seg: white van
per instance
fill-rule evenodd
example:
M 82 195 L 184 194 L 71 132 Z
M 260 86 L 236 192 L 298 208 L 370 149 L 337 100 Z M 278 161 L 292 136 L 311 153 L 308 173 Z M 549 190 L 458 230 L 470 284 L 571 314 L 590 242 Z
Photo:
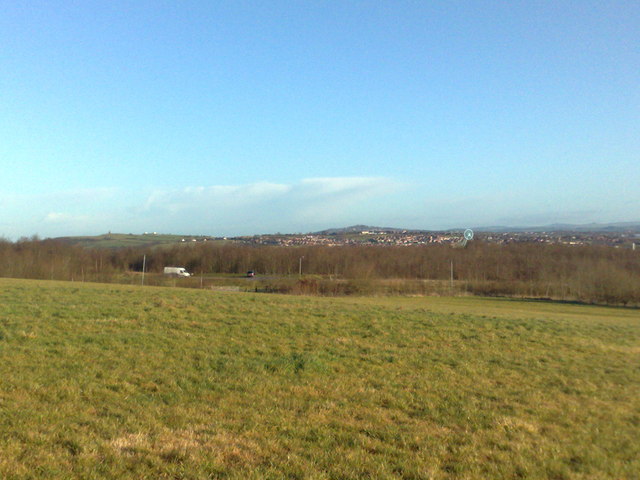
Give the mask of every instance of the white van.
M 165 275 L 181 277 L 188 277 L 192 275 L 183 267 L 164 267 L 164 273 Z

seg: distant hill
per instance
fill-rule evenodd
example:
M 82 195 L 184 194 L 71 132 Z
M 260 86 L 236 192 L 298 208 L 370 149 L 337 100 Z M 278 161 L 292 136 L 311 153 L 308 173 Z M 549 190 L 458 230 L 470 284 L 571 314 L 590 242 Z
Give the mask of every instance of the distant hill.
M 387 227 L 382 227 L 362 225 L 354 225 L 349 227 L 339 228 L 333 228 L 311 233 L 313 235 L 337 235 L 358 234 L 365 231 L 370 232 L 384 232 L 388 233 L 401 232 L 420 232 L 424 230 L 405 229 L 401 228 Z
M 606 224 L 600 223 L 578 224 L 552 224 L 544 226 L 518 227 L 497 226 L 481 227 L 473 228 L 479 232 L 494 232 L 498 233 L 519 232 L 573 232 L 618 233 L 640 233 L 640 222 L 619 222 Z
M 473 231 L 482 232 L 507 233 L 511 232 L 515 233 L 528 232 L 591 232 L 614 233 L 640 233 L 640 222 L 619 222 L 604 224 L 605 223 L 575 224 L 554 224 L 539 226 L 524 227 L 494 226 L 487 226 L 473 227 Z M 419 233 L 464 231 L 467 227 L 452 228 L 439 230 L 431 229 L 412 229 L 388 227 L 382 227 L 363 225 L 354 225 L 349 227 L 339 228 L 333 228 L 311 233 L 317 235 L 337 235 L 356 234 L 364 231 L 371 232 L 384 232 L 388 233 L 403 232 Z
M 131 234 L 109 233 L 95 236 L 81 236 L 59 237 L 53 240 L 61 241 L 69 244 L 92 248 L 109 248 L 140 247 L 144 246 L 152 247 L 166 245 L 172 245 L 207 241 L 214 242 L 220 242 L 224 240 L 205 236 L 182 235 L 166 234 Z
M 166 245 L 189 244 L 197 242 L 223 243 L 234 239 L 207 236 L 191 235 L 156 234 L 152 233 L 138 234 L 109 233 L 95 236 L 78 236 L 60 237 L 53 239 L 70 244 L 93 248 L 151 247 Z M 557 232 L 598 233 L 619 233 L 640 234 L 640 222 L 622 222 L 608 224 L 594 223 L 578 225 L 568 224 L 553 224 L 544 226 L 522 227 L 493 226 L 472 228 L 475 232 L 490 233 Z M 465 227 L 442 230 L 426 230 L 371 226 L 367 225 L 353 225 L 348 227 L 338 228 L 331 228 L 316 232 L 309 233 L 309 235 L 350 235 L 354 236 L 359 235 L 363 232 L 376 233 L 409 233 L 462 232 Z M 271 234 L 254 235 L 269 237 Z

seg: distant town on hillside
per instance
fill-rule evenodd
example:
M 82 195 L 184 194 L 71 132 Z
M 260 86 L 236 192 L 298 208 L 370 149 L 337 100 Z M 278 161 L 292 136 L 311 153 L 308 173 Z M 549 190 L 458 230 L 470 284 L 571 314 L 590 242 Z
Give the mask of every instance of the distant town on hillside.
M 60 237 L 56 239 L 68 243 L 90 247 L 120 248 L 118 247 L 204 242 L 227 243 L 245 245 L 300 246 L 382 245 L 395 246 L 441 244 L 456 244 L 462 241 L 463 228 L 438 231 L 355 225 L 343 228 L 333 228 L 311 233 L 281 233 L 228 237 L 224 236 L 160 234 L 156 232 L 146 232 L 142 234 L 134 234 L 108 233 L 103 235 L 91 236 Z M 474 228 L 474 241 L 497 244 L 524 243 L 579 245 L 597 245 L 624 248 L 640 248 L 640 222 L 633 223 L 575 225 L 555 225 L 524 228 L 496 227 L 486 227 Z

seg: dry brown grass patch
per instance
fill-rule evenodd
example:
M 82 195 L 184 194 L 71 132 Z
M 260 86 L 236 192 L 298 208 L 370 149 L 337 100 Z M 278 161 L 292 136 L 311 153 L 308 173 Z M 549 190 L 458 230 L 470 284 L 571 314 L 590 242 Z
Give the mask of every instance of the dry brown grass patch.
M 132 456 L 138 454 L 150 454 L 155 455 L 167 461 L 183 461 L 203 456 L 214 456 L 216 463 L 231 467 L 237 466 L 250 467 L 263 463 L 268 454 L 262 445 L 245 435 L 226 431 L 217 433 L 209 433 L 208 429 L 203 427 L 178 430 L 167 430 L 155 435 L 150 435 L 143 432 L 132 433 L 112 440 L 108 445 L 118 454 L 124 456 Z

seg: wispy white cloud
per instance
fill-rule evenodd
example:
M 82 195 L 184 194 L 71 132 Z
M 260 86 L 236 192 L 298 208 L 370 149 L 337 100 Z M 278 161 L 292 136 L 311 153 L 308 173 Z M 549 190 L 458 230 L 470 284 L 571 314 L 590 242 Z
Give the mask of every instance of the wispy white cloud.
M 327 177 L 304 179 L 296 183 L 286 184 L 264 182 L 239 185 L 194 186 L 172 190 L 159 190 L 150 193 L 144 205 L 144 213 L 164 225 L 172 221 L 174 225 L 188 221 L 191 223 L 182 227 L 186 231 L 214 231 L 219 228 L 232 232 L 257 233 L 279 229 L 291 231 L 291 224 L 313 226 L 327 221 L 344 222 L 356 210 L 366 208 L 365 203 L 381 198 L 397 189 L 401 184 L 390 179 L 377 177 Z
M 401 187 L 400 183 L 386 178 L 376 177 L 329 177 L 327 178 L 311 178 L 302 180 L 293 191 L 296 208 L 292 213 L 294 219 L 302 223 L 312 219 L 317 223 L 335 222 L 335 224 L 352 221 L 359 224 L 368 210 L 374 210 L 379 207 L 374 200 L 380 199 L 397 190 Z
M 290 183 L 259 182 L 233 185 L 198 185 L 172 189 L 166 188 L 135 192 L 111 188 L 86 189 L 38 194 L 0 195 L 4 215 L 0 220 L 0 235 L 15 237 L 36 233 L 42 236 L 55 236 L 102 233 L 110 230 L 131 232 L 154 231 L 234 235 L 239 234 L 253 234 L 277 231 L 308 231 L 315 228 L 361 221 L 364 214 L 376 210 L 387 196 L 403 185 L 391 179 L 379 177 L 324 177 L 304 179 Z
M 144 206 L 145 211 L 162 210 L 172 214 L 195 209 L 199 209 L 205 206 L 218 208 L 222 206 L 229 207 L 238 207 L 282 196 L 291 190 L 291 185 L 262 182 L 243 185 L 224 185 L 202 186 L 191 186 L 179 189 L 167 189 L 155 190 L 149 194 Z
M 198 207 L 202 202 L 209 203 L 214 203 L 214 207 L 220 204 L 231 206 L 251 205 L 279 199 L 304 200 L 308 203 L 330 200 L 355 200 L 388 193 L 397 187 L 397 183 L 385 178 L 363 177 L 341 177 L 337 178 L 314 178 L 304 179 L 297 183 L 289 184 L 280 184 L 263 182 L 240 185 L 191 186 L 182 189 L 153 191 L 149 196 L 145 204 L 146 209 L 158 208 L 173 212 Z
M 54 212 L 50 212 L 45 216 L 44 221 L 47 222 L 56 223 L 70 221 L 68 220 L 73 219 L 73 216 L 67 213 Z
M 121 207 L 124 196 L 119 188 L 86 188 L 40 193 L 16 193 L 0 192 L 0 204 L 2 208 L 2 215 L 0 219 L 0 236 L 7 235 L 10 239 L 39 233 L 42 237 L 92 233 L 98 233 L 108 222 L 108 218 L 121 218 Z
M 14 193 L 0 192 L 0 204 L 9 205 L 20 205 L 39 206 L 46 209 L 52 205 L 84 206 L 93 202 L 98 203 L 112 200 L 122 194 L 121 189 L 108 187 L 93 188 L 77 189 L 40 193 Z
M 628 218 L 616 216 L 603 208 L 595 208 L 594 203 L 607 204 L 601 201 L 565 203 L 562 208 L 512 191 L 490 192 L 484 195 L 452 195 L 447 198 L 425 186 L 402 183 L 386 177 L 317 177 L 286 183 L 260 182 L 231 185 L 204 185 L 136 191 L 111 188 L 88 189 L 28 195 L 0 193 L 0 237 L 16 238 L 36 234 L 42 236 L 88 235 L 108 232 L 132 232 L 155 231 L 170 233 L 225 235 L 256 234 L 274 232 L 304 232 L 358 223 L 411 228 L 446 228 L 467 226 L 544 224 L 557 222 L 584 223 L 589 221 L 636 220 L 638 211 L 632 207 Z
M 367 196 L 371 194 L 378 194 L 384 191 L 388 191 L 397 187 L 397 183 L 386 178 L 378 177 L 326 177 L 322 178 L 311 178 L 303 179 L 297 187 L 304 193 L 319 197 L 326 196 L 350 197 L 355 196 Z

